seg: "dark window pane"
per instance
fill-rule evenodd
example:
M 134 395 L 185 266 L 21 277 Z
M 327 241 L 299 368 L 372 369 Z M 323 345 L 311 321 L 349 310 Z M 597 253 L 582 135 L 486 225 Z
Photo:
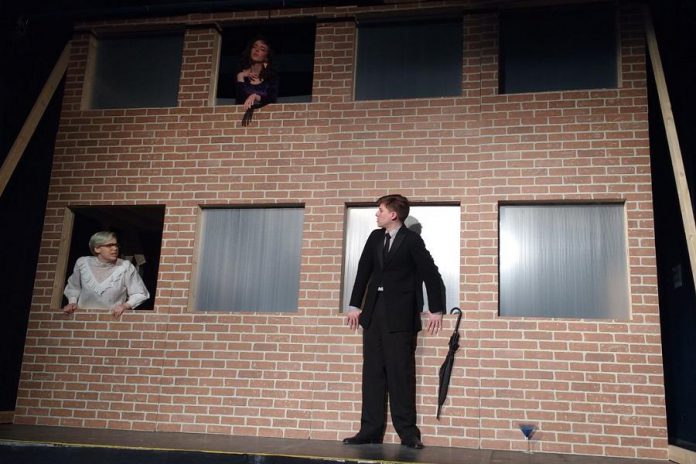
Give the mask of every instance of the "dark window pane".
M 139 37 L 105 38 L 98 40 L 91 104 L 91 108 L 177 107 L 177 101 L 183 44 L 183 35 L 158 35 Z
M 441 20 L 424 22 L 368 23 L 359 26 L 356 86 L 356 100 L 457 96 L 461 94 L 463 41 L 461 19 Z
M 617 86 L 617 39 L 615 11 L 613 5 L 600 5 L 539 9 L 511 10 L 504 12 L 501 16 L 501 93 L 511 93 L 600 88 L 612 88 Z

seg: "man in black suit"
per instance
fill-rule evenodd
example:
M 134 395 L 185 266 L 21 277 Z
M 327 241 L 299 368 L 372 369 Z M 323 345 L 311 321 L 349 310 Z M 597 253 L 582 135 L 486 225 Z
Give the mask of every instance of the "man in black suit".
M 387 195 L 378 199 L 377 224 L 379 228 L 370 233 L 361 255 L 346 320 L 351 329 L 356 330 L 359 324 L 363 327 L 363 362 L 361 427 L 357 435 L 342 440 L 346 444 L 381 443 L 386 425 L 386 398 L 388 394 L 393 426 L 400 437 L 402 445 L 417 449 L 423 448 L 419 429 L 416 424 L 415 388 L 415 353 L 417 332 L 422 329 L 421 314 L 423 305 L 422 282 L 426 285 L 430 313 L 427 327 L 428 333 L 435 334 L 440 330 L 445 309 L 444 290 L 440 274 L 420 235 L 403 225 L 410 209 L 408 200 L 400 195 Z

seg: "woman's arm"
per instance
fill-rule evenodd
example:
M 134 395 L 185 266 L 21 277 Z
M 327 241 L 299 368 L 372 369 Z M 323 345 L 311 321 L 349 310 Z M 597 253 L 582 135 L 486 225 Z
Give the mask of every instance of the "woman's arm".
M 150 295 L 145 285 L 133 264 L 126 260 L 122 265 L 127 267 L 123 277 L 123 284 L 126 288 L 127 295 L 128 299 L 125 302 L 114 305 L 111 309 L 112 314 L 117 320 L 127 310 L 136 308 L 138 306 L 148 299 Z
M 124 276 L 124 283 L 127 289 L 128 298 L 125 304 L 129 306 L 132 309 L 138 306 L 148 299 L 150 295 L 142 279 L 135 268 L 132 263 L 128 262 L 127 263 L 128 268 Z
M 279 85 L 277 76 L 273 76 L 275 77 L 263 82 L 266 83 L 266 95 L 261 97 L 261 100 L 259 104 L 261 106 L 271 103 L 276 103 L 278 96 L 278 91 Z
M 254 85 L 244 81 L 237 81 L 235 90 L 236 94 L 236 104 L 243 104 L 246 110 L 260 108 L 270 103 L 276 103 L 278 96 L 278 81 L 276 77 L 272 79 L 263 81 L 259 84 Z

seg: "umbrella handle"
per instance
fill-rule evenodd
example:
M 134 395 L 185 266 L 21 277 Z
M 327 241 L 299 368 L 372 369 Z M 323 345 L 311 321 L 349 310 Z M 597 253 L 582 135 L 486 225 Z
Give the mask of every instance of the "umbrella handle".
M 455 329 L 453 330 L 458 331 L 460 323 L 462 316 L 462 312 L 460 308 L 458 307 L 453 307 L 450 312 L 450 314 L 454 314 L 456 311 L 458 314 L 458 316 Z

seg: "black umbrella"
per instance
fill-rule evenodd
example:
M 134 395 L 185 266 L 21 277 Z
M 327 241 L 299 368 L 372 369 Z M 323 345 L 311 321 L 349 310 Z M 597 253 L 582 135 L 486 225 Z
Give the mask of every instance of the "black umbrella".
M 462 315 L 461 309 L 457 307 L 451 309 L 451 315 L 458 311 L 458 319 L 454 331 L 449 340 L 449 349 L 445 359 L 439 370 L 438 405 L 437 414 L 436 418 L 439 420 L 441 408 L 445 401 L 447 394 L 454 362 L 455 354 L 459 347 L 459 338 L 460 336 L 458 331 Z

